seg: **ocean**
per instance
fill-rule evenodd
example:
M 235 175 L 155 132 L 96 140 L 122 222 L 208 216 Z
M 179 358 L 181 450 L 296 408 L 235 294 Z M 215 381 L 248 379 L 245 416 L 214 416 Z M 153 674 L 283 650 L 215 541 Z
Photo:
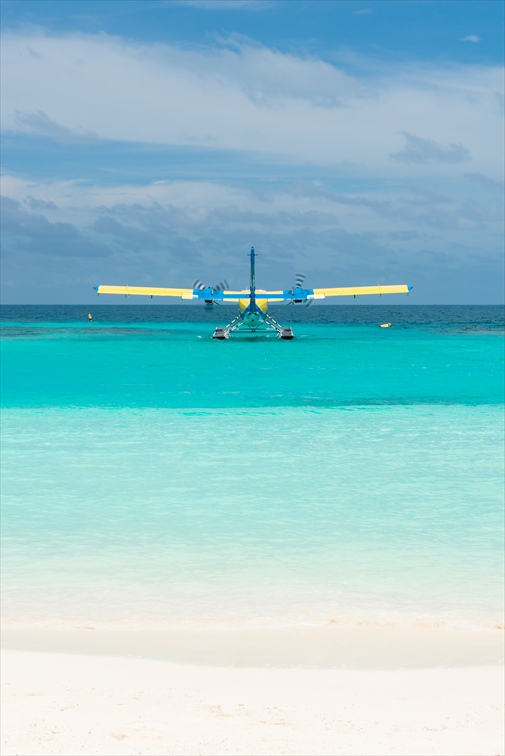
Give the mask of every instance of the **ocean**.
M 323 306 L 288 308 L 277 316 L 283 325 L 292 325 L 296 339 L 286 343 L 273 336 L 232 337 L 223 343 L 211 339 L 214 328 L 227 322 L 224 312 L 190 306 L 92 306 L 93 322 L 87 322 L 88 306 L 3 306 L 1 354 L 2 444 L 2 602 L 5 625 L 12 627 L 191 628 L 252 628 L 426 624 L 491 628 L 503 623 L 504 529 L 504 308 L 492 306 Z M 377 326 L 387 320 L 394 324 L 389 330 Z

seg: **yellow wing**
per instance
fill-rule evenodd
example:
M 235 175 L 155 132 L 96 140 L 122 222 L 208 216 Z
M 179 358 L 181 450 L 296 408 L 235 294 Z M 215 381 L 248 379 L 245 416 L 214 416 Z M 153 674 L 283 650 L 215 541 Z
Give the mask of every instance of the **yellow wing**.
M 313 289 L 314 298 L 321 298 L 333 296 L 356 296 L 360 295 L 387 294 L 391 294 L 408 293 L 412 287 L 404 284 L 398 285 L 384 285 L 357 287 L 320 288 Z
M 118 294 L 131 295 L 156 296 L 167 296 L 180 297 L 184 299 L 193 299 L 193 289 L 149 287 L 140 287 L 124 285 L 125 286 L 118 286 L 98 285 L 100 286 L 94 287 L 98 294 Z
M 238 291 L 230 290 L 214 290 L 209 287 L 201 289 L 154 287 L 119 286 L 101 285 L 94 287 L 98 294 L 104 294 L 173 297 L 179 297 L 185 300 L 197 299 L 222 301 L 227 303 L 242 302 L 250 298 L 250 290 L 246 289 Z M 305 289 L 299 287 L 289 290 L 268 291 L 256 289 L 256 299 L 265 302 L 286 301 L 290 300 L 303 301 L 310 299 L 322 299 L 333 296 L 351 296 L 381 294 L 391 294 L 408 293 L 412 287 L 404 284 L 399 285 L 383 285 L 360 287 L 348 287 Z

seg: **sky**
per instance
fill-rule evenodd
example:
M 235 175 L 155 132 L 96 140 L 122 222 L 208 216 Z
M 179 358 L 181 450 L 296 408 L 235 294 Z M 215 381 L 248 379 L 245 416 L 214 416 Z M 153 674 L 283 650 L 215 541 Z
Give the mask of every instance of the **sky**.
M 408 298 L 361 298 L 359 304 L 496 304 L 504 302 L 504 6 L 502 0 L 56 0 L 1 0 L 1 246 L 1 301 L 6 304 L 84 304 L 96 302 L 95 284 L 191 287 L 196 278 L 211 286 L 225 278 L 233 288 L 248 286 L 248 250 L 254 245 L 257 252 L 257 286 L 288 289 L 301 271 L 308 287 L 407 283 L 414 287 Z

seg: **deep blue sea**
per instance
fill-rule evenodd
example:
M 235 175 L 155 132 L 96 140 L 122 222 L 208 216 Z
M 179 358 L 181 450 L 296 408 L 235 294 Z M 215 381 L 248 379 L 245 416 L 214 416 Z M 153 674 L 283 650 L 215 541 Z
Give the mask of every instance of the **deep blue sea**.
M 290 307 L 275 317 L 294 330 L 296 339 L 286 343 L 273 336 L 237 336 L 221 343 L 210 338 L 215 327 L 227 323 L 226 313 L 187 306 L 93 306 L 93 322 L 87 322 L 88 306 L 3 306 L 1 343 L 3 614 L 11 625 L 127 627 L 250 627 L 369 623 L 432 623 L 487 626 L 503 623 L 504 391 L 504 313 L 502 307 L 355 306 Z M 378 323 L 389 321 L 394 327 L 380 330 Z

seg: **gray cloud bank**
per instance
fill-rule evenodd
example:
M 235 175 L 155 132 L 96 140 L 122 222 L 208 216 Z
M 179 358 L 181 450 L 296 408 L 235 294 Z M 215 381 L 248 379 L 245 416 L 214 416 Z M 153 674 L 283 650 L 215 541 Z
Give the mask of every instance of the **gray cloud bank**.
M 394 159 L 409 164 L 424 164 L 433 162 L 437 162 L 453 164 L 471 161 L 470 151 L 461 144 L 451 144 L 447 146 L 442 145 L 431 139 L 425 139 L 407 132 L 401 132 L 406 139 L 406 144 L 402 150 L 395 154 L 390 155 Z
M 132 285 L 190 285 L 196 277 L 212 282 L 226 277 L 234 287 L 247 285 L 247 249 L 253 243 L 258 250 L 260 283 L 270 287 L 289 286 L 297 270 L 306 272 L 311 285 L 348 285 L 404 282 L 416 285 L 416 301 L 479 301 L 484 296 L 500 301 L 501 232 L 501 197 L 483 203 L 468 199 L 457 204 L 449 197 L 414 186 L 404 194 L 392 196 L 343 195 L 314 182 L 297 182 L 280 190 L 256 192 L 227 185 L 209 186 L 189 182 L 130 187 L 129 198 L 124 186 L 116 198 L 107 187 L 44 186 L 44 192 L 53 199 L 33 198 L 33 187 L 13 181 L 11 189 L 20 199 L 1 200 L 5 278 L 4 301 L 17 300 L 30 281 L 26 271 L 33 271 L 32 287 L 45 302 L 50 294 L 57 301 L 86 301 L 96 283 L 128 283 Z M 64 287 L 65 297 L 55 291 L 54 282 Z M 22 289 L 13 284 L 22 273 Z M 41 268 L 41 260 L 46 260 L 47 274 Z M 491 289 L 485 285 L 486 277 L 492 279 Z M 73 223 L 57 220 L 72 217 Z M 84 207 L 76 207 L 75 201 L 83 202 Z M 458 280 L 459 291 L 452 290 Z

